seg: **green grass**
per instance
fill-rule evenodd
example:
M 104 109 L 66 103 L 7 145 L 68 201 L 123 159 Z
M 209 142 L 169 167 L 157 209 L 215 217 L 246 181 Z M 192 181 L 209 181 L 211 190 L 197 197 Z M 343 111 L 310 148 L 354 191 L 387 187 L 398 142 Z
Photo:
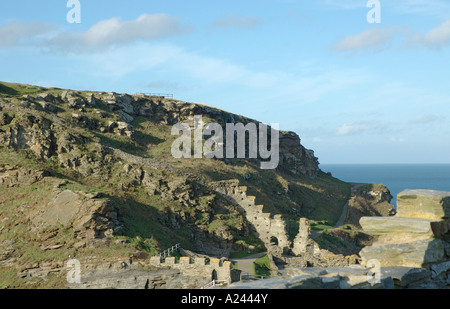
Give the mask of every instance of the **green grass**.
M 268 255 L 266 255 L 264 256 L 259 258 L 255 260 L 253 265 L 254 267 L 254 272 L 256 276 L 266 277 L 270 277 L 271 273 L 271 266 L 270 268 L 271 263 L 269 258 Z
M 327 221 L 322 221 L 316 222 L 312 221 L 311 223 L 310 221 L 311 230 L 318 230 L 325 231 L 329 229 L 333 228 L 333 226 L 329 225 Z
M 48 89 L 47 88 L 36 86 L 20 84 L 3 82 L 0 82 L 0 97 L 8 97 L 15 96 L 30 95 L 44 92 Z

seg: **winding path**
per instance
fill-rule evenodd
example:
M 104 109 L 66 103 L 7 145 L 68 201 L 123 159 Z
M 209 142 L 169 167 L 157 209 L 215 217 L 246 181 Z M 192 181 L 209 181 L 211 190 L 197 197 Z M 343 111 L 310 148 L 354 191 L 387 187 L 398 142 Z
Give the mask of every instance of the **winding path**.
M 364 183 L 351 183 L 352 187 L 351 188 L 351 192 L 349 198 L 346 203 L 345 203 L 340 217 L 334 226 L 334 228 L 338 228 L 344 225 L 346 219 L 348 214 L 349 201 L 353 198 L 357 189 L 364 185 L 367 185 Z M 324 230 L 311 230 L 311 238 L 314 239 L 321 235 L 323 231 Z

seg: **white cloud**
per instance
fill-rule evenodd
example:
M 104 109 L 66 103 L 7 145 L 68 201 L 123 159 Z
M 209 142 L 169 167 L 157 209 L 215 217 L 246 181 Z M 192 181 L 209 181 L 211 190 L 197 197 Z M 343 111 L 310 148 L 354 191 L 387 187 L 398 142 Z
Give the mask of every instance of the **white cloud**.
M 349 10 L 352 9 L 358 9 L 365 8 L 366 6 L 367 0 L 363 1 L 357 0 L 322 0 L 323 4 L 327 7 L 341 9 Z
M 136 19 L 129 21 L 124 21 L 119 18 L 113 18 L 100 21 L 95 24 L 87 30 L 78 32 L 70 31 L 63 31 L 52 24 L 40 22 L 34 22 L 14 21 L 4 26 L 0 27 L 0 47 L 10 47 L 24 45 L 41 47 L 48 51 L 79 52 L 96 52 L 101 51 L 113 46 L 123 46 L 134 43 L 138 41 L 148 41 L 173 36 L 183 35 L 192 31 L 192 28 L 184 26 L 181 24 L 178 18 L 165 14 L 143 14 Z
M 178 19 L 167 14 L 143 14 L 136 19 L 131 21 L 123 21 L 119 18 L 113 18 L 101 21 L 95 24 L 85 32 L 66 32 L 62 33 L 48 42 L 52 46 L 67 51 L 98 51 L 113 46 L 123 46 L 141 40 L 153 40 L 165 37 L 181 35 L 193 30 L 188 27 L 183 27 L 180 23 Z
M 396 1 L 391 1 L 385 4 L 392 6 L 394 10 L 403 14 L 427 15 L 432 16 L 448 16 L 448 12 L 450 11 L 450 3 L 446 0 L 394 0 Z
M 392 137 L 388 140 L 392 143 L 395 144 L 402 144 L 406 142 L 407 142 L 407 140 L 403 138 L 399 137 Z
M 425 34 L 424 35 L 419 33 L 413 34 L 409 37 L 409 42 L 411 46 L 419 46 L 432 49 L 440 49 L 450 44 L 450 19 L 446 19 L 442 24 L 437 27 L 432 29 Z
M 33 44 L 42 36 L 46 36 L 56 27 L 49 23 L 44 23 L 39 21 L 33 22 L 18 21 L 14 21 L 0 27 L 0 47 L 12 47 L 16 46 Z
M 362 133 L 364 132 L 377 130 L 382 128 L 382 124 L 375 122 L 355 122 L 351 123 L 347 123 L 342 125 L 336 129 L 335 134 L 338 136 L 345 136 L 349 135 Z
M 431 115 L 422 115 L 410 121 L 409 124 L 427 124 L 432 123 L 445 119 L 446 117 L 442 115 L 433 115 L 429 114 Z
M 211 26 L 215 28 L 235 27 L 238 28 L 251 28 L 260 25 L 261 23 L 260 19 L 256 17 L 248 16 L 239 17 L 236 13 L 232 13 L 232 14 L 225 16 L 218 20 L 214 22 Z
M 371 49 L 375 51 L 379 51 L 389 47 L 395 36 L 399 32 L 399 28 L 382 28 L 377 27 L 373 28 L 366 29 L 360 33 L 347 36 L 342 39 L 337 43 L 332 48 L 337 51 L 346 52 L 350 51 L 355 52 L 362 50 Z
M 381 28 L 377 27 L 368 29 L 356 34 L 346 36 L 332 46 L 332 49 L 339 52 L 350 52 L 354 54 L 363 50 L 381 51 L 391 47 L 397 38 L 399 41 L 403 41 L 403 46 L 410 49 L 423 48 L 439 50 L 450 45 L 450 19 L 447 19 L 440 25 L 430 30 L 424 34 L 414 30 L 409 26 L 386 28 Z

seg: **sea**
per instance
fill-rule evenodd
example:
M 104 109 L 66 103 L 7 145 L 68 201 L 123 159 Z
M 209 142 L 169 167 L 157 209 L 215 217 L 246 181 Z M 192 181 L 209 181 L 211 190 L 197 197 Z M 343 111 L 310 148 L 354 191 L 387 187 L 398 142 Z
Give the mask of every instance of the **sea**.
M 422 189 L 444 191 L 450 192 L 450 164 L 320 164 L 320 169 L 324 172 L 330 172 L 335 177 L 346 182 L 365 183 L 371 183 L 384 184 L 390 191 L 393 197 L 391 202 L 396 208 L 396 198 L 399 193 L 407 189 Z

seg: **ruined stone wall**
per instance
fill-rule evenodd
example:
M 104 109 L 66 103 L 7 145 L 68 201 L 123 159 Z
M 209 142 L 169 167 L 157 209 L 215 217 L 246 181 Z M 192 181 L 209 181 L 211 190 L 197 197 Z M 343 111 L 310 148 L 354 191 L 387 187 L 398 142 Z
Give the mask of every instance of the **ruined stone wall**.
M 150 265 L 155 267 L 162 268 L 171 267 L 169 268 L 179 270 L 184 276 L 188 276 L 205 278 L 209 278 L 210 281 L 215 280 L 229 284 L 240 280 L 240 275 L 237 271 L 232 269 L 232 265 L 230 261 L 223 261 L 213 258 L 209 259 L 209 263 L 205 258 L 198 258 L 192 259 L 189 257 L 181 257 L 177 264 L 175 257 L 167 257 L 163 262 L 162 258 L 158 256 L 150 257 Z
M 302 248 L 306 250 L 306 243 L 309 236 L 309 229 L 307 229 L 306 219 L 301 221 L 299 235 L 296 239 L 293 244 L 289 241 L 286 223 L 281 214 L 271 215 L 273 214 L 263 212 L 264 205 L 256 205 L 255 201 L 256 197 L 247 195 L 247 187 L 243 186 L 239 186 L 239 180 L 230 180 L 226 181 L 222 181 L 211 184 L 212 189 L 221 194 L 236 205 L 246 218 L 254 232 L 265 245 L 270 255 L 279 257 L 283 255 L 292 253 L 292 247 L 296 248 L 294 254 L 299 254 L 303 253 Z

